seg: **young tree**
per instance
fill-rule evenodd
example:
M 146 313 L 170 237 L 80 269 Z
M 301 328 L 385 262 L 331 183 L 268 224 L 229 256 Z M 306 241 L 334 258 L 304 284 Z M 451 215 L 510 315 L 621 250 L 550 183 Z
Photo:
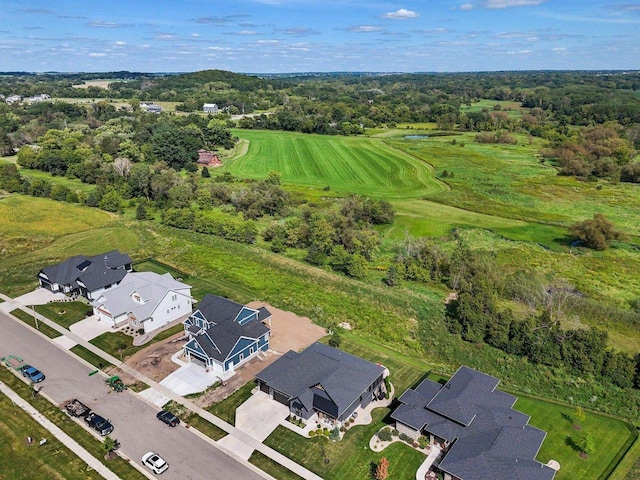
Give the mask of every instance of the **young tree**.
M 147 214 L 146 209 L 143 203 L 139 203 L 136 209 L 136 219 L 139 220 L 146 220 L 147 218 Z
M 117 440 L 116 440 L 111 437 L 107 435 L 104 439 L 102 446 L 106 456 L 109 457 L 117 448 L 118 443 Z
M 586 417 L 586 416 L 582 408 L 583 407 L 577 406 L 574 411 L 573 417 L 574 423 L 574 424 L 578 426 L 585 421 Z
M 595 443 L 592 434 L 587 432 L 580 437 L 577 445 L 581 452 L 583 454 L 587 455 L 595 452 Z
M 387 480 L 389 473 L 388 468 L 389 470 L 389 462 L 387 458 L 383 456 L 380 460 L 376 469 L 375 476 L 376 480 Z

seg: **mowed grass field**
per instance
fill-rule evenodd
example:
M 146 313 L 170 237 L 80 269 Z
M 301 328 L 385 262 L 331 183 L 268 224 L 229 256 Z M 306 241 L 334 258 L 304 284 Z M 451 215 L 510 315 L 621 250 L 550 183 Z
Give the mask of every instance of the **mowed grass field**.
M 329 186 L 332 190 L 358 193 L 378 198 L 413 198 L 435 193 L 447 187 L 434 179 L 433 170 L 428 163 L 389 146 L 379 139 L 351 137 L 308 135 L 296 133 L 261 131 L 234 130 L 235 135 L 250 142 L 246 155 L 227 162 L 224 169 L 239 176 L 251 178 L 265 178 L 270 171 L 281 172 L 283 182 L 314 187 Z

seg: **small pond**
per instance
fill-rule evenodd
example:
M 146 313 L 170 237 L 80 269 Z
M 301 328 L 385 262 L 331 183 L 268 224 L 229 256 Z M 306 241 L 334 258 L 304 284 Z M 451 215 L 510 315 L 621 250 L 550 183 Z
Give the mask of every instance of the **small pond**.
M 429 135 L 406 135 L 405 138 L 408 139 L 422 139 L 429 138 Z

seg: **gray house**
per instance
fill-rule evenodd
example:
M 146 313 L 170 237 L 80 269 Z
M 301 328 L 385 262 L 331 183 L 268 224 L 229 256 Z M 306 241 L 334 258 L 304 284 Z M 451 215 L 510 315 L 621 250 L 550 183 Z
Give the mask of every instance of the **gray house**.
M 385 389 L 384 378 L 385 368 L 321 343 L 315 343 L 299 354 L 291 350 L 256 375 L 260 390 L 270 395 L 274 400 L 289 406 L 291 414 L 307 420 L 317 413 L 319 419 L 324 419 L 336 425 L 342 424 L 360 407 L 366 407 L 373 399 L 384 397 Z
M 184 348 L 184 355 L 192 361 L 200 362 L 213 372 L 223 379 L 233 375 L 235 368 L 267 351 L 269 347 L 271 313 L 265 308 L 254 309 L 222 297 L 207 294 L 190 316 L 184 322 L 185 332 L 189 339 Z
M 38 278 L 40 286 L 49 290 L 74 295 L 81 295 L 90 300 L 96 299 L 107 289 L 120 283 L 127 273 L 132 271 L 132 258 L 127 254 L 122 254 L 116 249 L 109 252 L 91 257 L 80 255 L 72 257 L 58 264 L 43 268 L 38 274 Z
M 512 408 L 518 397 L 497 390 L 498 379 L 463 365 L 444 386 L 427 378 L 414 389 L 408 389 L 399 399 L 400 404 L 390 417 L 396 421 L 396 428 L 401 432 L 416 438 L 421 435 L 428 435 L 432 444 L 436 444 L 443 448 L 444 455 L 438 467 L 444 474 L 444 480 L 552 480 L 556 471 L 535 459 L 547 433 L 527 424 L 530 417 Z

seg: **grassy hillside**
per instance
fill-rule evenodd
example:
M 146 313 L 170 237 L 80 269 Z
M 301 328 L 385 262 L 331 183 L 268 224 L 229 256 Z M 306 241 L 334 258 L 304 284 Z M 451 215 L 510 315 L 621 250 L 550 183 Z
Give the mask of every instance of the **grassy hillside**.
M 414 198 L 436 193 L 447 187 L 433 178 L 433 171 L 428 163 L 389 146 L 378 139 L 313 135 L 294 133 L 236 130 L 234 134 L 250 142 L 246 155 L 228 162 L 226 168 L 230 173 L 249 178 L 265 178 L 270 170 L 281 172 L 283 182 L 316 187 L 328 186 L 333 190 L 346 193 L 353 192 L 380 198 Z

